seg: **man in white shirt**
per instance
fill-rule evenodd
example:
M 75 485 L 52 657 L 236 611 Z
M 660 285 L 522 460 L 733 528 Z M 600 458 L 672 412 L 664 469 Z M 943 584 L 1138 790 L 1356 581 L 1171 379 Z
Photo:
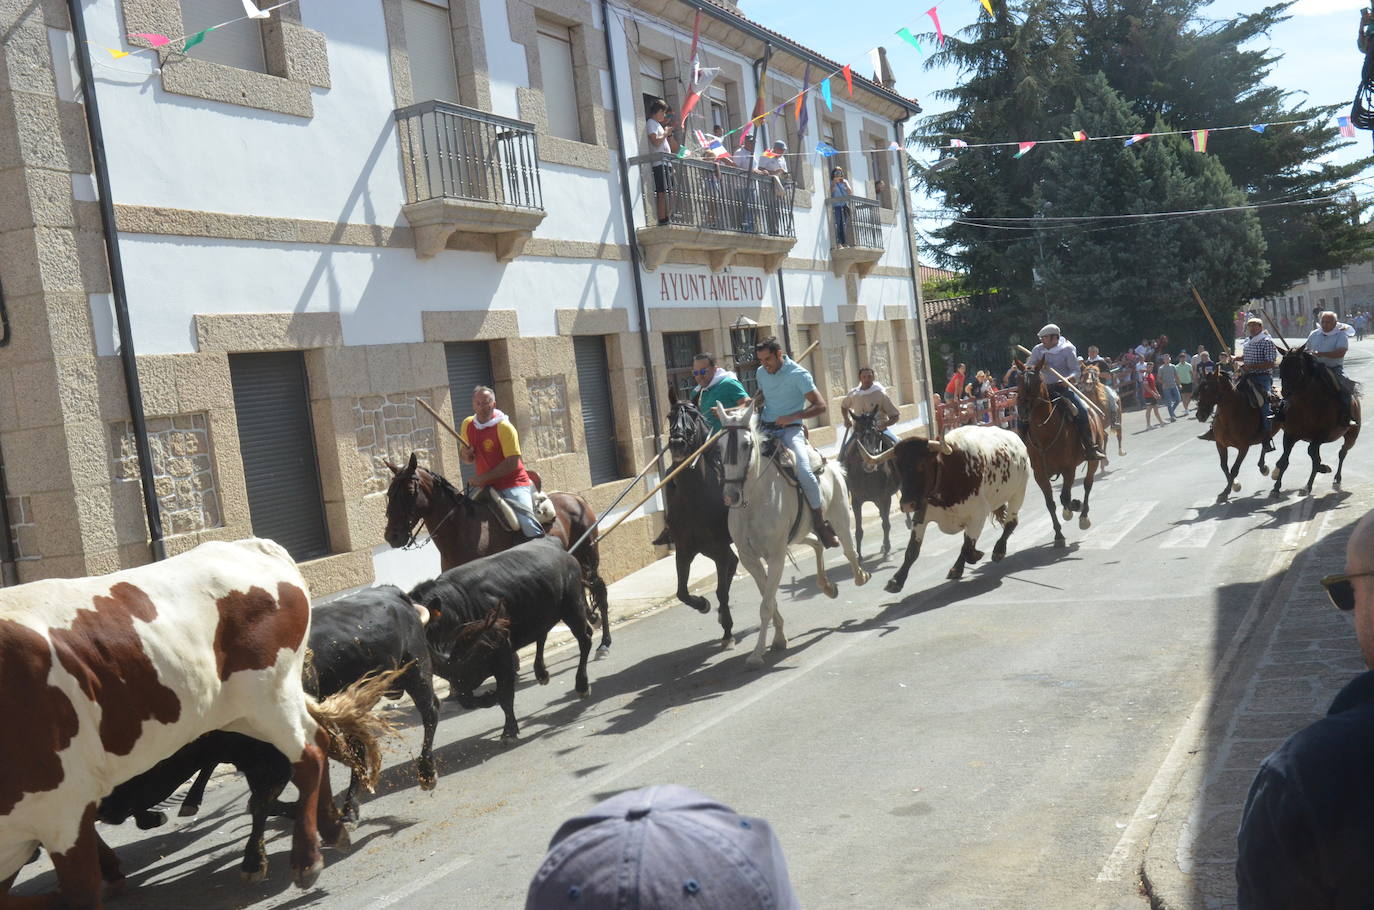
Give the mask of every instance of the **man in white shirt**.
M 900 412 L 887 394 L 884 386 L 876 382 L 873 369 L 866 366 L 859 370 L 859 385 L 850 390 L 841 403 L 841 411 L 845 427 L 851 428 L 855 414 L 868 414 L 877 409 L 877 420 L 875 425 L 894 446 L 900 440 L 888 427 L 900 419 Z M 846 452 L 842 451 L 841 456 L 842 461 Z M 852 437 L 845 448 L 853 442 Z
M 755 170 L 757 174 L 772 178 L 773 192 L 764 191 L 764 207 L 768 224 L 768 233 L 777 235 L 780 231 L 782 207 L 786 204 L 785 185 L 791 180 L 785 158 L 787 147 L 785 142 L 780 139 L 772 143 L 770 152 L 765 153 L 760 159 Z
M 1330 310 L 1320 313 L 1318 327 L 1309 334 L 1306 343 L 1306 349 L 1334 374 L 1335 384 L 1341 407 L 1341 416 L 1346 423 L 1352 422 L 1352 391 L 1349 382 L 1345 379 L 1343 365 L 1349 346 L 1349 326 L 1338 322 L 1336 314 Z
M 667 103 L 660 98 L 651 102 L 645 135 L 650 152 L 668 155 L 673 154 L 677 141 L 673 134 L 674 128 L 669 122 L 671 111 Z M 652 169 L 656 196 L 658 223 L 662 225 L 669 223 L 670 215 L 668 196 L 671 190 L 671 165 L 667 162 L 653 164 Z
M 1076 410 L 1075 422 L 1086 461 L 1103 461 L 1107 457 L 1098 449 L 1094 440 L 1088 415 L 1089 406 L 1071 382 L 1080 374 L 1080 364 L 1075 346 L 1067 339 L 1061 337 L 1059 327 L 1054 324 L 1048 324 L 1039 331 L 1040 342 L 1032 351 L 1026 365 L 1028 370 L 1046 367 L 1042 380 L 1054 395 L 1072 400 Z

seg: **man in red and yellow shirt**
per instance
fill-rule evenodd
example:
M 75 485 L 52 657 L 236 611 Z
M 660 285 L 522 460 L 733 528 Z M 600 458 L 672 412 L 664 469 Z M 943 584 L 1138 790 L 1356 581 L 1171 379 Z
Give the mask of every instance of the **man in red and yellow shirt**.
M 460 458 L 465 462 L 475 464 L 477 472 L 469 482 L 475 487 L 489 487 L 511 505 L 527 538 L 543 537 L 543 530 L 534 514 L 532 482 L 522 464 L 517 431 L 505 414 L 495 407 L 495 394 L 490 388 L 479 386 L 474 390 L 472 402 L 474 414 L 466 418 L 460 426 L 460 437 L 466 444 L 460 447 Z

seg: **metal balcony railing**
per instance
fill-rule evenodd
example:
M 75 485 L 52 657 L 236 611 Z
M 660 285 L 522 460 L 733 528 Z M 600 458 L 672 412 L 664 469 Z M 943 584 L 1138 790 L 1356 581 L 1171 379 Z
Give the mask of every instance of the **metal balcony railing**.
M 406 181 L 407 203 L 415 203 L 438 198 L 466 199 L 520 208 L 542 210 L 542 193 L 536 135 L 533 125 L 442 101 L 427 101 L 394 111 Z
M 842 199 L 833 198 L 826 200 L 830 211 L 832 235 L 832 248 L 854 247 L 876 249 L 884 249 L 882 226 L 879 214 L 880 203 L 875 200 L 857 196 L 849 196 Z
M 790 180 L 783 182 L 772 177 L 743 170 L 724 160 L 711 162 L 655 153 L 630 158 L 631 165 L 640 164 L 646 221 L 650 226 L 662 223 L 706 229 L 789 238 L 795 238 L 793 203 L 796 187 Z M 665 197 L 661 207 L 659 197 L 661 191 Z

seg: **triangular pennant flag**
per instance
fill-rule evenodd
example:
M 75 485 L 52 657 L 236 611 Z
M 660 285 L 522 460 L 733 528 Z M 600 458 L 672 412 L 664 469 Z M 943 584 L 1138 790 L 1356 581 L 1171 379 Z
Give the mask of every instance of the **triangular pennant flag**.
M 990 0 L 981 0 L 982 5 L 987 12 L 990 17 L 993 16 L 993 11 L 991 5 Z
M 164 35 L 156 33 L 132 33 L 127 37 L 134 38 L 142 38 L 154 48 L 161 47 L 170 43 L 171 39 Z
M 1256 124 L 1250 126 L 1250 129 L 1258 133 L 1264 133 L 1266 128 L 1267 124 Z
M 688 116 L 697 104 L 704 93 L 721 71 L 721 67 L 711 67 L 707 68 L 699 68 L 694 85 L 684 105 L 680 118 L 680 125 L 685 125 Z
M 109 48 L 104 48 L 112 57 L 114 59 L 119 59 L 126 56 L 129 56 L 129 52 L 117 49 Z
M 882 55 L 879 48 L 875 47 L 869 51 L 870 62 L 873 69 L 874 76 L 873 77 L 874 81 L 881 84 L 882 80 Z
M 217 26 L 212 26 L 196 33 L 188 38 L 181 49 L 183 54 L 191 48 L 204 41 L 209 32 L 214 30 Z
M 942 48 L 944 43 L 944 38 L 941 24 L 938 16 L 937 7 L 932 7 L 927 11 L 927 15 L 933 20 L 937 36 L 937 42 Z
M 270 18 L 270 10 L 259 9 L 253 0 L 242 0 L 244 11 L 246 16 L 253 19 L 261 19 Z
M 1352 139 L 1355 135 L 1355 128 L 1351 123 L 1349 118 L 1343 116 L 1337 118 L 1337 120 L 1341 136 Z
M 1072 132 L 1073 137 L 1076 142 L 1082 142 L 1087 140 L 1087 135 L 1085 131 L 1077 130 Z
M 796 107 L 796 121 L 798 125 L 798 140 L 804 139 L 809 121 L 809 108 L 805 103 L 806 95 L 809 90 L 809 71 L 810 65 L 808 61 L 804 70 L 803 89 L 797 98 Z
M 1033 141 L 1027 142 L 1019 142 L 1019 151 L 1012 157 L 1019 159 L 1032 149 L 1037 143 Z
M 829 144 L 823 141 L 816 144 L 816 151 L 824 157 L 827 158 L 832 157 L 838 153 L 838 150 Z
M 827 110 L 833 110 L 830 82 L 830 78 L 825 78 L 820 84 L 820 89 L 823 100 L 826 106 Z
M 1130 146 L 1147 138 L 1152 134 L 1148 133 L 1141 133 L 1133 135 L 1122 144 L 1125 146 Z
M 1194 152 L 1205 153 L 1207 148 L 1208 135 L 1209 131 L 1206 129 L 1192 131 L 1192 139 Z
M 762 153 L 762 157 L 771 159 L 781 157 L 783 153 L 776 151 L 771 147 Z
M 901 145 L 895 140 L 889 143 L 888 150 L 891 151 L 897 151 L 901 150 Z
M 849 95 L 852 97 L 853 93 L 853 88 L 852 69 L 850 65 L 846 65 L 841 69 L 846 82 Z
M 968 147 L 968 143 L 964 140 L 951 138 L 948 148 L 963 148 Z
M 895 34 L 913 46 L 919 52 L 923 54 L 923 50 L 919 42 L 908 27 L 902 27 Z

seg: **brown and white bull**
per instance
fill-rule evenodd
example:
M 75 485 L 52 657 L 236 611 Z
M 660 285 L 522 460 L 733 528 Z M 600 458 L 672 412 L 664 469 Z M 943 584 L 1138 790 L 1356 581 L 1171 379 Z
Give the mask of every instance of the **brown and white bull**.
M 1003 525 L 1003 532 L 992 552 L 994 562 L 1005 557 L 1008 538 L 1015 529 L 1030 476 L 1030 462 L 1024 442 L 1015 433 L 995 427 L 965 426 L 950 431 L 941 442 L 916 438 L 906 439 L 876 458 L 865 450 L 865 457 L 876 465 L 892 459 L 900 479 L 901 511 L 913 514 L 913 526 L 902 566 L 884 588 L 893 593 L 901 591 L 910 568 L 919 554 L 927 523 L 933 523 L 944 533 L 965 535 L 958 559 L 948 574 L 949 579 L 961 578 L 966 563 L 976 563 L 984 555 L 974 546 L 989 516 Z
M 306 584 L 289 554 L 273 541 L 251 539 L 232 543 L 212 542 L 162 562 L 99 577 L 45 580 L 0 590 L 0 713 L 6 727 L 0 738 L 0 910 L 30 906 L 101 907 L 103 878 L 119 881 L 118 861 L 97 835 L 94 824 L 99 800 L 119 785 L 211 730 L 239 732 L 277 747 L 292 763 L 292 781 L 300 792 L 290 857 L 297 885 L 310 886 L 322 867 L 319 841 L 339 845 L 347 839 L 330 797 L 327 761 L 330 739 L 322 722 L 349 727 L 357 718 L 335 717 L 308 698 L 302 688 L 302 666 L 311 614 Z M 7 894 L 16 874 L 40 844 L 51 854 L 60 894 L 22 899 Z

